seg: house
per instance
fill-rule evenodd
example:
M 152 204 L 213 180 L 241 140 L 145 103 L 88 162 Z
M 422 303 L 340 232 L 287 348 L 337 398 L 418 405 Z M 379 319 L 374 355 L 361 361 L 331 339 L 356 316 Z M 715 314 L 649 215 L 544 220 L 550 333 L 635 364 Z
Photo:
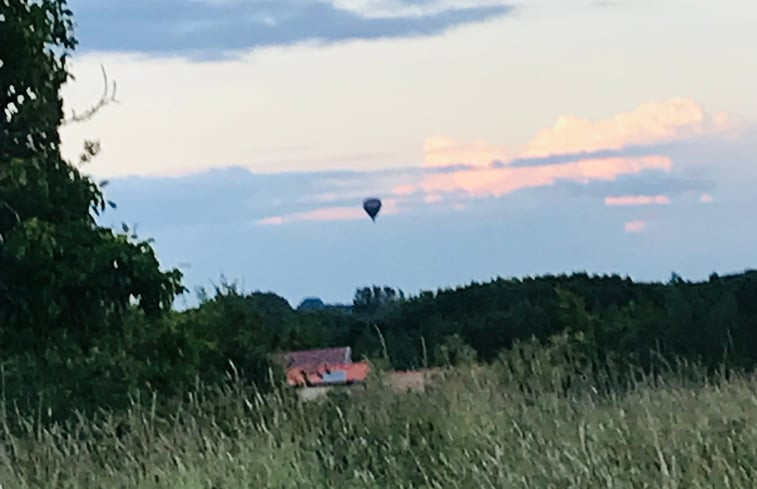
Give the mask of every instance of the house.
M 363 382 L 367 376 L 370 366 L 365 362 L 353 362 L 351 356 L 351 347 L 342 347 L 340 348 L 319 349 L 289 352 L 278 355 L 278 361 L 286 371 L 288 384 L 297 387 L 308 387 L 346 385 Z
M 371 369 L 367 362 L 352 362 L 350 347 L 334 348 L 288 352 L 276 355 L 276 360 L 286 372 L 288 385 L 297 388 L 298 394 L 303 400 L 313 400 L 323 396 L 336 387 L 350 387 L 362 384 L 366 379 Z M 428 384 L 437 379 L 443 374 L 443 370 L 438 368 L 420 370 L 394 371 L 388 373 L 384 380 L 387 386 L 398 392 L 423 392 Z
M 287 381 L 288 385 L 303 387 L 328 386 L 341 385 L 350 385 L 365 381 L 369 371 L 369 365 L 365 362 L 356 362 L 347 364 L 326 364 L 313 368 L 308 369 L 296 367 L 287 369 Z
M 326 364 L 347 364 L 352 363 L 351 356 L 351 349 L 349 346 L 340 348 L 318 349 L 290 352 L 285 353 L 281 356 L 285 364 L 286 368 L 314 368 Z

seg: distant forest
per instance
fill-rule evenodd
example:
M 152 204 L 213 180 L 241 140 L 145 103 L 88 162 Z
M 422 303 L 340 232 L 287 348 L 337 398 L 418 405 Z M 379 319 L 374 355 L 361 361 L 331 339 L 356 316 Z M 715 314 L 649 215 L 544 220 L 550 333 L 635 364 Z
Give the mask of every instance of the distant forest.
M 609 360 L 648 365 L 653 355 L 671 359 L 683 358 L 712 367 L 726 363 L 734 367 L 750 368 L 757 359 L 757 271 L 721 276 L 714 274 L 705 282 L 689 282 L 674 274 L 667 283 L 637 283 L 619 276 L 593 276 L 583 273 L 544 276 L 520 279 L 501 279 L 406 297 L 401 290 L 377 286 L 358 289 L 351 306 L 329 306 L 313 300 L 305 301 L 294 311 L 283 298 L 270 294 L 256 293 L 241 295 L 232 286 L 217 290 L 217 295 L 194 310 L 175 315 L 179 322 L 209 307 L 249 311 L 242 315 L 259 317 L 257 341 L 265 337 L 266 351 L 272 351 L 350 345 L 356 358 L 387 359 L 390 367 L 396 369 L 420 368 L 477 361 L 489 363 L 516 341 L 534 338 L 543 342 L 560 333 L 570 333 L 599 362 Z
M 139 393 L 157 392 L 166 397 L 179 395 L 199 380 L 211 384 L 225 383 L 231 374 L 265 389 L 272 378 L 279 383 L 280 368 L 269 360 L 273 352 L 350 345 L 355 359 L 368 358 L 377 368 L 408 369 L 494 362 L 517 341 L 534 340 L 543 343 L 563 333 L 598 367 L 611 362 L 649 368 L 656 357 L 672 362 L 683 358 L 710 368 L 752 369 L 757 363 L 757 271 L 721 276 L 713 275 L 705 282 L 690 282 L 674 275 L 668 283 L 639 283 L 617 276 L 592 276 L 582 273 L 519 279 L 501 279 L 407 297 L 402 292 L 388 287 L 368 287 L 357 290 L 352 305 L 330 306 L 315 300 L 304 301 L 297 309 L 275 293 L 242 293 L 232 284 L 221 285 L 211 294 L 204 294 L 198 307 L 151 317 L 134 306 L 128 308 L 119 325 L 83 342 L 57 335 L 42 349 L 19 349 L 9 341 L 2 341 L 6 393 L 33 406 L 40 394 L 63 413 L 72 408 L 124 406 Z

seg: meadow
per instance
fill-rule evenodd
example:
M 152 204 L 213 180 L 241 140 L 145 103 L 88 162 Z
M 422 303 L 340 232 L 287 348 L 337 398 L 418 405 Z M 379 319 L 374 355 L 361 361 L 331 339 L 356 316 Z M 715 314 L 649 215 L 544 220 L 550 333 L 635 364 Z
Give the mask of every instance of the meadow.
M 322 401 L 301 402 L 288 387 L 263 394 L 236 381 L 206 389 L 200 386 L 171 409 L 134 406 L 124 412 L 44 425 L 44 412 L 20 414 L 3 405 L 3 431 L 0 440 L 0 482 L 3 488 L 167 488 L 176 489 L 267 488 L 647 488 L 752 488 L 757 462 L 757 378 L 746 374 L 706 374 L 692 364 L 680 363 L 654 375 L 630 371 L 597 389 L 576 364 L 556 362 L 553 350 L 520 346 L 492 364 L 449 368 L 423 392 L 397 392 L 381 383 L 379 371 L 362 387 L 330 395 Z

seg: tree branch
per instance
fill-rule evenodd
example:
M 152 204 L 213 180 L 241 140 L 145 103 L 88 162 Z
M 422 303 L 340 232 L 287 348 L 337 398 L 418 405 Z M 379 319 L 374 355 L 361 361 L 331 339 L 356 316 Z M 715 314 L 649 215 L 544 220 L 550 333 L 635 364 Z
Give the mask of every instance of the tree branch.
M 103 75 L 104 89 L 100 99 L 97 103 L 82 114 L 78 116 L 73 110 L 71 118 L 65 119 L 61 122 L 61 125 L 65 125 L 72 122 L 82 122 L 89 119 L 94 116 L 97 112 L 110 103 L 120 103 L 116 99 L 116 82 L 114 81 L 112 86 L 113 90 L 112 94 L 109 94 L 109 87 L 107 75 L 104 67 L 101 63 L 101 70 Z

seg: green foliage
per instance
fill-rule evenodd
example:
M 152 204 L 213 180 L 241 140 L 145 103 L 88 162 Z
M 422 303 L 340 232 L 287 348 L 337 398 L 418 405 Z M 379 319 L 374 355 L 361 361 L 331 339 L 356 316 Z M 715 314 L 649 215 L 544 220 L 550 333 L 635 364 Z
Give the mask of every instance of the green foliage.
M 177 329 L 188 333 L 201 348 L 195 350 L 198 362 L 197 366 L 204 380 L 219 382 L 230 374 L 237 375 L 259 384 L 258 388 L 268 388 L 271 372 L 278 373 L 281 369 L 270 360 L 270 353 L 277 350 L 290 325 L 294 312 L 286 301 L 271 294 L 241 294 L 235 285 L 225 283 L 216 289 L 216 295 L 211 299 L 206 299 L 200 307 L 176 315 Z
M 49 407 L 109 404 L 117 398 L 125 400 L 139 378 L 131 374 L 132 350 L 125 343 L 131 306 L 136 303 L 147 320 L 141 326 L 150 327 L 169 311 L 176 295 L 183 291 L 179 270 L 162 271 L 149 241 L 96 225 L 96 218 L 109 204 L 98 185 L 61 157 L 59 129 L 64 120 L 60 87 L 70 79 L 66 62 L 75 45 L 72 14 L 64 0 L 44 0 L 40 1 L 0 0 L 0 193 L 0 354 L 6 367 L 7 383 L 5 393 L 21 404 L 29 404 L 36 396 Z M 81 162 L 89 161 L 99 151 L 99 144 L 87 142 Z
M 169 310 L 176 294 L 183 291 L 179 270 L 163 272 L 148 241 L 137 241 L 96 224 L 95 215 L 105 210 L 106 202 L 98 185 L 60 156 L 59 126 L 64 122 L 60 88 L 69 78 L 65 61 L 76 43 L 72 33 L 72 14 L 64 0 L 46 0 L 39 2 L 13 0 L 0 2 L 0 108 L 0 252 L 0 344 L 11 345 L 17 352 L 21 349 L 42 350 L 63 330 L 78 345 L 89 348 L 104 331 L 111 327 L 134 299 L 148 315 L 154 316 Z M 87 145 L 90 155 L 96 152 L 98 145 Z
M 424 366 L 424 346 L 431 355 L 431 364 L 445 365 L 444 356 L 435 355 L 454 334 L 474 349 L 479 360 L 490 362 L 516 342 L 533 337 L 542 342 L 561 332 L 581 333 L 588 357 L 594 365 L 634 363 L 651 369 L 657 355 L 668 359 L 681 356 L 711 368 L 724 364 L 734 367 L 751 368 L 757 365 L 757 354 L 751 347 L 757 339 L 757 311 L 753 298 L 757 292 L 757 272 L 749 271 L 725 277 L 713 277 L 705 282 L 685 282 L 680 277 L 667 283 L 638 283 L 616 276 L 591 276 L 582 273 L 521 279 L 503 279 L 410 297 L 386 314 L 377 318 L 376 323 L 385 336 L 389 355 L 396 369 Z M 367 354 L 377 356 L 380 352 L 375 348 Z
M 373 318 L 385 315 L 396 309 L 396 306 L 402 303 L 405 299 L 404 292 L 387 286 L 381 287 L 375 285 L 371 287 L 364 287 L 357 290 L 354 297 L 352 309 L 354 313 L 367 317 Z

